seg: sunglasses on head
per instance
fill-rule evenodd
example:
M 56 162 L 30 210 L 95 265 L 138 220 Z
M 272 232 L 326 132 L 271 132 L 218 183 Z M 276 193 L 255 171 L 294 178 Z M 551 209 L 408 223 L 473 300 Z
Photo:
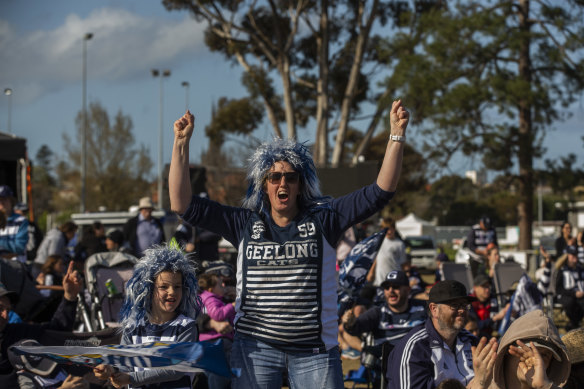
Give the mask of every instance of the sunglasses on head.
M 299 179 L 299 173 L 294 171 L 295 172 L 272 172 L 268 173 L 267 178 L 268 181 L 273 184 L 277 184 L 281 182 L 282 175 L 283 176 L 284 176 L 287 183 L 297 183 Z

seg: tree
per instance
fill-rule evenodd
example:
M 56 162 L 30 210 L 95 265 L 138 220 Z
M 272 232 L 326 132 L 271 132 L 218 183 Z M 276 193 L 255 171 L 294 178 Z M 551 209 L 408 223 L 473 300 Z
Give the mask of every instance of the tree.
M 87 149 L 86 200 L 87 210 L 97 210 L 100 205 L 111 211 L 127 210 L 129 206 L 136 203 L 137 199 L 150 193 L 149 175 L 153 165 L 149 157 L 148 152 L 144 145 L 136 146 L 134 137 L 132 133 L 132 120 L 119 111 L 111 123 L 108 115 L 104 108 L 98 103 L 91 103 L 88 112 Z M 77 207 L 80 182 L 79 177 L 79 170 L 81 154 L 81 142 L 83 130 L 83 117 L 81 111 L 77 116 L 76 120 L 77 130 L 75 143 L 67 134 L 62 134 L 68 159 L 58 165 L 57 172 L 62 186 L 70 195 L 65 199 L 69 208 Z
M 334 168 L 344 162 L 343 151 L 352 122 L 361 111 L 364 102 L 373 101 L 377 107 L 359 150 L 363 152 L 384 112 L 391 104 L 390 93 L 383 90 L 374 93 L 371 80 L 379 73 L 378 43 L 382 40 L 376 33 L 396 18 L 400 2 L 375 0 L 360 1 L 348 0 L 245 1 L 203 0 L 162 0 L 168 10 L 189 9 L 197 21 L 205 21 L 208 25 L 206 32 L 206 44 L 212 50 L 222 53 L 228 59 L 241 66 L 245 73 L 242 81 L 251 97 L 261 102 L 276 136 L 282 137 L 280 123 L 285 121 L 287 138 L 297 139 L 297 126 L 304 126 L 312 117 L 316 122 L 316 137 L 314 145 L 315 163 L 324 167 L 328 162 L 328 136 L 336 131 L 331 163 Z M 442 2 L 427 0 L 418 3 L 437 4 Z M 338 118 L 329 126 L 329 119 Z M 278 87 L 275 80 L 277 76 L 280 82 Z
M 566 109 L 584 88 L 584 60 L 581 55 L 584 48 L 584 2 L 576 0 L 559 2 L 540 0 L 532 2 L 527 0 L 476 1 L 452 2 L 450 7 L 424 13 L 407 34 L 403 33 L 387 44 L 388 51 L 400 58 L 386 84 L 394 86 L 413 109 L 414 124 L 420 125 L 424 141 L 423 151 L 430 157 L 446 165 L 453 154 L 460 151 L 465 155 L 482 155 L 485 167 L 510 174 L 517 168 L 518 200 L 519 249 L 531 249 L 532 231 L 534 180 L 533 159 L 542 155 L 542 143 L 547 129 L 554 123 L 567 117 Z
M 42 145 L 37 152 L 35 158 L 36 163 L 33 166 L 33 170 L 32 179 L 33 189 L 32 193 L 35 212 L 39 215 L 45 212 L 50 212 L 54 211 L 52 200 L 57 182 L 54 176 L 54 169 L 53 165 L 55 156 L 52 150 L 46 145 Z
M 218 100 L 217 107 L 213 107 L 212 121 L 205 129 L 205 133 L 209 140 L 209 149 L 205 156 L 207 164 L 214 166 L 224 166 L 228 159 L 221 151 L 222 146 L 229 135 L 250 135 L 257 128 L 263 117 L 263 111 L 261 106 L 256 100 L 252 98 L 230 99 L 223 97 Z

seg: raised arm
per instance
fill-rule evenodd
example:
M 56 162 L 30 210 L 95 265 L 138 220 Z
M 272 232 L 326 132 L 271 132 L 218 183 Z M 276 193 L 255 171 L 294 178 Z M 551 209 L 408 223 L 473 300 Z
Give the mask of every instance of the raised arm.
M 187 208 L 192 196 L 189 168 L 189 144 L 194 128 L 194 116 L 188 111 L 174 123 L 174 136 L 173 149 L 169 174 L 169 192 L 171 207 L 172 210 L 180 214 L 184 213 Z
M 403 107 L 401 99 L 393 102 L 390 114 L 390 138 L 387 145 L 386 150 L 381 168 L 377 178 L 377 183 L 380 188 L 386 191 L 393 192 L 396 190 L 401 170 L 403 156 L 404 142 L 390 139 L 394 136 L 404 137 L 409 120 L 409 112 Z

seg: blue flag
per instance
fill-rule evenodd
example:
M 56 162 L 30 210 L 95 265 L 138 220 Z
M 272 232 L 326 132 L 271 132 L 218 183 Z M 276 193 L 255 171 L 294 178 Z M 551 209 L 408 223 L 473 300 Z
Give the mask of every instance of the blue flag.
M 11 350 L 18 354 L 34 355 L 48 358 L 58 363 L 83 365 L 93 367 L 99 364 L 106 364 L 118 367 L 158 369 L 169 369 L 186 373 L 204 370 L 226 377 L 240 374 L 236 369 L 230 370 L 225 358 L 221 340 L 214 343 L 204 342 L 156 342 L 127 345 L 110 345 L 94 347 L 82 346 L 12 346 Z
M 338 307 L 339 315 L 352 305 L 366 281 L 366 276 L 372 265 L 386 233 L 386 229 L 376 233 L 356 244 L 349 253 L 341 265 L 339 273 Z

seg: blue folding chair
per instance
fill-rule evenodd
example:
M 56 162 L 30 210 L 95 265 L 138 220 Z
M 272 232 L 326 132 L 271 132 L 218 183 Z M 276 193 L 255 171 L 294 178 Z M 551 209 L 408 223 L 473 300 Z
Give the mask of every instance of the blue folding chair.
M 344 382 L 353 382 L 352 389 L 358 384 L 367 384 L 368 389 L 371 384 L 369 377 L 370 372 L 368 370 L 365 366 L 361 365 L 358 370 L 350 370 L 344 378 Z

